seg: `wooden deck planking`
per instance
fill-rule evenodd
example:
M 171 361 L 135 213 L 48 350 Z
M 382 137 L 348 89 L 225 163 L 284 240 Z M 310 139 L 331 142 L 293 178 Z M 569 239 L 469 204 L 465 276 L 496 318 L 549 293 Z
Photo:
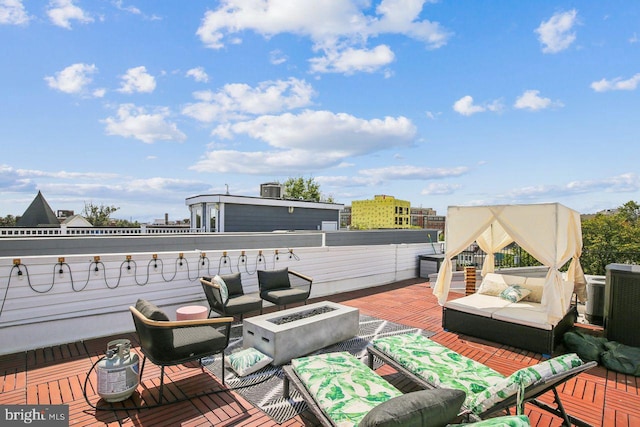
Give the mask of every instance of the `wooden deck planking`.
M 86 403 L 82 390 L 86 375 L 91 367 L 105 352 L 107 341 L 116 338 L 126 338 L 131 340 L 134 352 L 139 352 L 136 334 L 132 333 L 29 351 L 0 357 L 0 404 L 39 404 L 64 403 L 69 405 L 71 425 L 138 426 L 142 425 L 167 426 L 278 426 L 274 421 L 235 392 L 225 390 L 217 378 L 195 363 L 165 368 L 165 399 L 176 403 L 152 409 L 138 410 L 95 411 Z M 506 375 L 522 367 L 541 361 L 541 355 L 443 331 L 441 325 L 442 310 L 433 296 L 428 285 L 419 279 L 415 279 L 380 287 L 356 291 L 325 298 L 359 308 L 361 313 L 436 332 L 432 339 L 462 354 L 487 365 Z M 598 367 L 582 374 L 559 387 L 563 403 L 568 412 L 597 426 L 640 426 L 640 381 L 634 377 L 620 374 Z M 133 405 L 154 404 L 158 401 L 160 368 L 147 361 L 144 370 L 142 383 L 129 401 L 113 405 L 115 409 Z M 535 427 L 555 427 L 561 425 L 561 420 L 527 403 L 525 411 Z M 384 364 L 377 372 L 405 393 L 417 387 Z M 313 415 L 306 412 L 284 423 L 288 427 L 311 426 L 318 424 Z M 87 394 L 91 402 L 96 403 L 98 398 L 95 388 L 96 378 L 94 371 L 88 383 Z M 209 390 L 218 390 L 217 394 L 193 398 L 180 402 L 175 401 Z M 543 401 L 550 403 L 554 397 L 550 392 L 541 397 Z

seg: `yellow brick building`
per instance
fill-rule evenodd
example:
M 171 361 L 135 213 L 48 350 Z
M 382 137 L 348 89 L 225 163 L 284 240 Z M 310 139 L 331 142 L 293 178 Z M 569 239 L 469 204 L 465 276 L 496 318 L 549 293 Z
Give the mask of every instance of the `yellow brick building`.
M 368 200 L 352 201 L 351 210 L 351 227 L 358 229 L 390 229 L 411 228 L 410 213 L 410 202 L 394 198 L 396 197 L 385 195 L 376 195 L 373 200 Z

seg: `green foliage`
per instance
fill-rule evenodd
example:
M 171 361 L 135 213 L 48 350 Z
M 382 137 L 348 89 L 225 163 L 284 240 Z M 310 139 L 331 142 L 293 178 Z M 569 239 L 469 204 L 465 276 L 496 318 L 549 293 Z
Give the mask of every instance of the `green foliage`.
M 20 217 L 13 217 L 15 216 L 9 214 L 5 217 L 0 217 L 0 226 L 7 227 L 12 227 L 16 225 L 17 219 Z
M 640 223 L 638 219 L 640 212 L 640 206 L 635 202 L 631 201 L 620 207 L 615 214 L 597 214 L 593 218 L 582 221 L 583 251 L 581 258 L 582 267 L 586 274 L 601 275 L 606 274 L 605 266 L 611 263 L 640 263 Z
M 110 217 L 112 213 L 116 212 L 120 208 L 114 206 L 96 205 L 91 202 L 85 202 L 82 214 L 93 226 L 108 226 L 112 225 L 112 221 Z
M 320 189 L 320 185 L 312 178 L 296 177 L 298 178 L 288 178 L 284 184 L 284 197 L 291 199 L 299 199 L 309 201 L 320 201 L 322 196 Z M 328 197 L 325 201 L 332 203 L 334 198 Z

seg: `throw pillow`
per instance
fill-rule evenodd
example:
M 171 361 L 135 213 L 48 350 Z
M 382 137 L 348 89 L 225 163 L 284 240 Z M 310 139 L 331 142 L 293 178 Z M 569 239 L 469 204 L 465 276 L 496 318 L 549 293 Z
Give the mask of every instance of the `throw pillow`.
M 525 297 L 531 293 L 531 291 L 519 285 L 513 285 L 508 287 L 499 294 L 500 298 L 504 299 L 513 303 L 515 303 L 521 300 Z
M 146 300 L 142 299 L 138 299 L 135 306 L 137 310 L 147 318 L 151 320 L 160 321 L 168 321 L 170 320 L 167 315 L 154 304 Z
M 219 275 L 216 275 L 213 279 L 219 286 L 220 291 L 223 305 L 224 304 L 226 304 L 229 294 L 226 283 L 225 282 Z
M 257 371 L 272 362 L 272 358 L 262 353 L 258 350 L 253 348 L 247 348 L 233 353 L 225 358 L 225 365 L 232 368 L 238 376 L 242 377 Z
M 373 408 L 360 422 L 357 426 L 362 427 L 422 426 L 427 425 L 437 427 L 443 427 L 456 418 L 460 410 L 466 395 L 462 390 L 444 388 L 440 389 L 423 390 L 405 394 L 388 400 Z
M 485 278 L 482 282 L 477 292 L 480 294 L 491 296 L 499 296 L 501 292 L 502 292 L 509 286 L 504 283 L 496 282 L 490 280 L 486 280 Z

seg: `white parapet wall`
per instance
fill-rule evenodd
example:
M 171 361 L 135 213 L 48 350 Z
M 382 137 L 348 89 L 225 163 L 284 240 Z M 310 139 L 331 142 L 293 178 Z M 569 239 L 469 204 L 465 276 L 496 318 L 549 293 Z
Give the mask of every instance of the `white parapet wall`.
M 257 270 L 272 270 L 288 267 L 313 278 L 312 298 L 381 285 L 417 277 L 419 255 L 431 254 L 433 249 L 429 243 L 379 245 L 287 248 L 277 248 L 254 250 L 170 252 L 96 255 L 44 256 L 0 259 L 0 355 L 134 331 L 134 326 L 128 307 L 135 304 L 138 298 L 150 300 L 161 307 L 171 318 L 175 318 L 175 310 L 181 306 L 195 304 L 207 305 L 198 277 L 240 272 L 245 293 L 258 293 Z

